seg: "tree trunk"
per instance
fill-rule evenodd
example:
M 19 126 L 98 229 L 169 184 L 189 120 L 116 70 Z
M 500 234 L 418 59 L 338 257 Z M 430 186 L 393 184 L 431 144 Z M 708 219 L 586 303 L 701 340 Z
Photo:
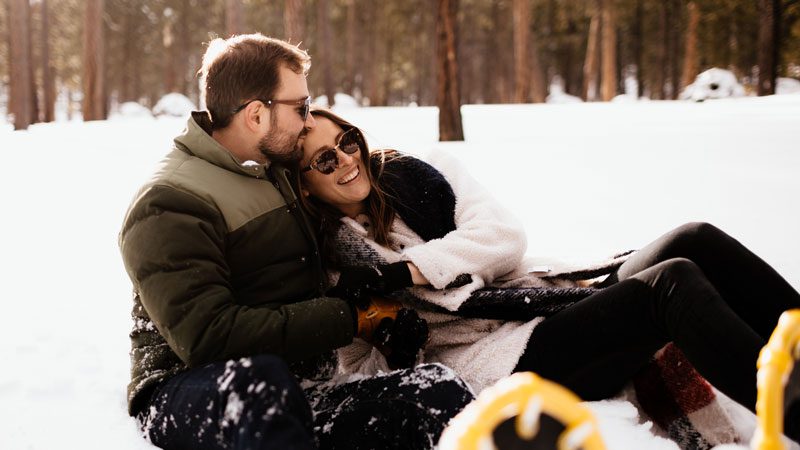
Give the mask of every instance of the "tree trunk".
M 548 91 L 548 87 L 546 81 L 545 73 L 541 65 L 537 47 L 534 43 L 529 53 L 531 62 L 530 67 L 530 87 L 531 101 L 534 103 L 544 103 L 546 99 Z
M 681 88 L 685 87 L 692 83 L 699 72 L 698 42 L 698 29 L 700 18 L 700 12 L 696 1 L 692 0 L 687 4 L 688 16 L 688 23 L 686 35 L 683 68 L 681 79 Z
M 304 15 L 303 6 L 304 0 L 285 0 L 284 19 L 284 32 L 286 40 L 293 43 L 298 43 L 304 40 L 305 36 L 304 23 Z
M 356 19 L 356 11 L 355 0 L 347 0 L 346 5 L 346 31 L 345 29 L 346 48 L 344 57 L 345 59 L 345 77 L 343 81 L 343 91 L 352 96 L 354 95 L 355 81 L 356 73 L 355 66 L 356 44 L 356 33 L 360 31 L 358 28 L 358 23 Z
M 600 0 L 601 4 L 602 32 L 602 62 L 601 97 L 603 101 L 609 101 L 616 95 L 617 91 L 616 60 L 616 30 L 613 4 L 613 0 Z
M 592 17 L 589 28 L 586 54 L 583 71 L 584 75 L 582 94 L 584 101 L 592 101 L 597 99 L 598 90 L 599 68 L 599 48 L 598 43 L 600 39 L 600 12 L 598 8 Z
M 334 80 L 334 72 L 333 63 L 334 59 L 330 20 L 329 15 L 329 4 L 328 0 L 317 0 L 317 14 L 318 48 L 318 56 L 322 72 L 323 82 L 323 90 L 327 98 L 329 107 L 334 106 L 336 86 Z
M 457 21 L 458 0 L 437 0 L 437 105 L 439 109 L 439 141 L 459 141 L 464 140 L 460 108 L 459 77 L 457 59 Z
M 164 65 L 164 88 L 167 93 L 177 92 L 177 80 L 178 76 L 176 72 L 176 45 L 174 33 L 174 28 L 176 20 L 174 10 L 171 16 L 165 18 L 162 34 L 162 42 L 164 47 L 163 54 L 167 56 L 167 60 Z
M 41 34 L 42 56 L 41 54 L 43 76 L 42 79 L 43 95 L 44 99 L 43 108 L 43 122 L 54 122 L 55 96 L 55 82 L 54 69 L 50 61 L 49 38 L 49 21 L 47 4 L 47 0 L 41 0 Z
M 28 40 L 29 44 L 27 49 L 28 53 L 29 69 L 29 75 L 31 82 L 30 110 L 29 119 L 31 124 L 36 123 L 40 121 L 39 114 L 38 94 L 36 80 L 36 61 L 34 57 L 33 46 L 34 39 L 33 38 L 34 29 L 33 24 L 33 14 L 39 11 L 32 11 L 30 3 L 29 2 L 27 15 L 28 23 Z
M 14 130 L 25 130 L 31 123 L 31 107 L 33 91 L 32 80 L 30 76 L 32 62 L 30 58 L 30 41 L 29 0 L 10 0 L 8 17 L 10 70 L 10 89 L 9 110 L 14 116 Z
M 529 0 L 513 0 L 512 8 L 514 45 L 514 58 L 515 78 L 514 101 L 517 103 L 525 103 L 529 101 L 530 87 L 530 70 L 528 65 L 529 55 L 528 46 L 529 38 L 530 16 Z
M 175 46 L 176 58 L 172 63 L 175 65 L 175 71 L 177 75 L 175 92 L 179 92 L 189 96 L 190 92 L 187 74 L 189 70 L 189 66 L 191 47 L 190 27 L 191 7 L 190 0 L 182 0 L 180 15 L 178 18 L 177 42 Z
M 668 38 L 667 45 L 668 53 L 667 64 L 668 68 L 667 75 L 669 82 L 670 89 L 669 96 L 673 100 L 677 98 L 679 87 L 679 76 L 680 72 L 678 64 L 678 42 L 679 38 L 678 34 L 681 27 L 678 0 L 667 0 L 665 4 L 668 11 Z
M 667 50 L 666 46 L 667 36 L 667 21 L 665 8 L 662 2 L 659 8 L 658 29 L 658 38 L 654 50 L 654 62 L 650 79 L 651 98 L 662 100 L 665 99 L 665 70 Z
M 83 40 L 83 77 L 82 81 L 83 87 L 82 113 L 85 121 L 105 119 L 104 59 L 103 20 L 104 0 L 86 0 Z
M 777 66 L 778 44 L 776 32 L 777 27 L 780 22 L 780 9 L 779 0 L 759 0 L 760 18 L 759 24 L 758 47 L 758 64 L 759 70 L 757 92 L 758 96 L 771 95 L 775 93 L 775 87 L 777 72 Z
M 641 98 L 644 94 L 644 89 L 645 85 L 644 80 L 644 61 L 642 47 L 642 41 L 644 37 L 643 27 L 644 15 L 643 0 L 636 0 L 634 34 L 632 38 L 634 47 L 633 50 L 636 67 L 637 94 L 637 98 Z
M 226 35 L 230 36 L 243 33 L 243 9 L 242 0 L 225 0 L 225 25 Z

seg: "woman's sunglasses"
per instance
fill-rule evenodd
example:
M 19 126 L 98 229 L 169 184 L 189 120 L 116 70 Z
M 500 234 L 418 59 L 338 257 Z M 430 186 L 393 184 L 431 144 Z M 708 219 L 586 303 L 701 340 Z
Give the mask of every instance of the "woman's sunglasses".
M 346 154 L 351 155 L 363 149 L 366 149 L 366 144 L 360 131 L 356 128 L 350 128 L 341 135 L 335 146 L 324 150 L 307 166 L 301 169 L 302 173 L 314 169 L 325 175 L 333 173 L 339 166 L 339 161 L 337 149 Z

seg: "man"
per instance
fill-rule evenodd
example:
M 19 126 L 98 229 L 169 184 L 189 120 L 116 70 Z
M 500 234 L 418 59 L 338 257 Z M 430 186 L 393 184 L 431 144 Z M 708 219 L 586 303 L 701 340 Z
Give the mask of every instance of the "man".
M 414 314 L 399 315 L 395 306 L 375 298 L 361 309 L 340 298 L 325 297 L 325 277 L 314 237 L 288 181 L 289 172 L 283 166 L 301 157 L 296 143 L 315 123 L 309 112 L 309 94 L 305 77 L 311 61 L 305 52 L 282 41 L 256 34 L 213 40 L 205 54 L 201 71 L 207 113 L 195 113 L 154 176 L 138 193 L 128 211 L 120 236 L 120 248 L 134 291 L 132 346 L 132 380 L 128 387 L 129 413 L 136 416 L 149 440 L 164 448 L 430 448 L 447 422 L 473 397 L 467 387 L 446 368 L 428 365 L 343 385 L 309 383 L 304 393 L 295 378 L 328 380 L 334 367 L 333 350 L 359 337 L 371 342 L 381 335 L 381 349 L 399 349 L 404 345 L 391 337 L 420 324 Z M 305 396 L 314 404 L 313 414 Z

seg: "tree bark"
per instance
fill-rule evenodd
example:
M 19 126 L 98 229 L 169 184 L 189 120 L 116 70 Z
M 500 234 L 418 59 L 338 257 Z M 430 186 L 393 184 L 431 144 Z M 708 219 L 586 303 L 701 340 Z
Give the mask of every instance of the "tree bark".
M 42 79 L 43 95 L 44 99 L 43 106 L 43 122 L 54 122 L 55 98 L 55 82 L 54 69 L 50 60 L 49 33 L 49 18 L 48 13 L 47 0 L 41 0 L 41 34 L 42 56 L 41 54 L 43 76 Z
M 335 94 L 336 88 L 334 80 L 333 55 L 333 48 L 329 12 L 329 4 L 328 0 L 317 0 L 317 28 L 319 35 L 318 41 L 319 45 L 318 56 L 322 72 L 323 82 L 323 90 L 327 98 L 329 107 L 333 106 L 335 102 Z
M 514 101 L 517 103 L 524 103 L 528 102 L 530 93 L 530 70 L 528 65 L 529 57 L 528 45 L 529 41 L 530 13 L 530 6 L 528 0 L 513 0 L 512 8 L 514 45 L 514 58 L 515 78 Z
M 104 55 L 103 18 L 104 0 L 86 0 L 83 40 L 83 76 L 82 80 L 83 90 L 82 112 L 84 121 L 105 119 Z
M 302 42 L 305 36 L 304 21 L 304 15 L 303 6 L 304 0 L 286 0 L 285 5 L 283 23 L 284 21 L 284 30 L 285 38 L 288 42 L 297 43 Z
M 437 0 L 437 105 L 439 109 L 439 141 L 459 141 L 464 140 L 460 107 L 459 76 L 457 58 L 457 20 L 458 0 Z
M 582 97 L 584 101 L 592 101 L 597 99 L 598 91 L 599 67 L 599 48 L 598 43 L 600 39 L 600 10 L 598 8 L 593 15 L 590 24 L 588 35 L 586 54 L 583 71 L 584 76 L 583 80 Z
M 633 38 L 633 50 L 636 67 L 637 94 L 637 98 L 641 98 L 644 94 L 644 89 L 645 85 L 644 80 L 644 61 L 642 47 L 642 41 L 644 36 L 643 27 L 644 15 L 643 0 L 636 0 L 634 33 Z
M 679 8 L 680 10 L 679 0 L 665 0 L 665 6 L 668 11 L 667 15 L 668 19 L 667 48 L 668 53 L 667 62 L 667 72 L 666 77 L 669 81 L 670 90 L 668 95 L 672 100 L 676 99 L 679 89 L 679 76 L 680 72 L 678 64 L 678 51 L 679 31 L 681 28 Z
M 30 76 L 32 65 L 30 57 L 30 41 L 29 0 L 10 0 L 8 18 L 10 69 L 10 89 L 9 110 L 14 116 L 14 130 L 24 130 L 31 124 L 33 87 L 33 81 Z
M 531 46 L 530 57 L 531 61 L 530 68 L 530 91 L 531 101 L 534 103 L 545 103 L 548 91 L 548 87 L 546 81 L 545 72 L 542 67 L 536 46 L 535 44 Z
M 616 95 L 617 91 L 616 58 L 616 37 L 615 14 L 613 4 L 613 0 L 600 0 L 601 4 L 602 32 L 602 47 L 601 64 L 602 68 L 601 89 L 601 97 L 603 101 L 609 101 Z
M 356 73 L 355 66 L 356 44 L 356 33 L 359 31 L 356 16 L 356 11 L 355 0 L 346 0 L 346 24 L 345 37 L 346 41 L 345 46 L 345 77 L 343 81 L 343 91 L 352 96 L 354 95 Z
M 39 11 L 33 10 L 29 2 L 27 15 L 28 25 L 28 40 L 29 44 L 27 49 L 28 53 L 29 69 L 29 77 L 31 81 L 30 109 L 29 120 L 31 124 L 36 123 L 40 121 L 39 115 L 39 111 L 36 70 L 36 61 L 34 57 L 33 46 L 34 39 L 33 36 L 34 32 L 33 19 L 33 15 Z M 38 7 L 38 5 L 33 6 Z
M 776 31 L 780 20 L 780 9 L 779 0 L 759 0 L 760 17 L 759 24 L 758 47 L 758 64 L 759 70 L 757 92 L 758 96 L 771 95 L 775 93 L 775 86 L 777 73 L 778 57 L 778 43 Z
M 681 77 L 680 87 L 682 88 L 687 86 L 693 82 L 699 72 L 698 42 L 698 29 L 700 18 L 700 12 L 696 1 L 692 0 L 687 4 L 688 16 L 688 22 L 686 34 L 683 69 Z
M 225 0 L 225 25 L 226 35 L 230 36 L 243 33 L 243 6 L 241 0 Z

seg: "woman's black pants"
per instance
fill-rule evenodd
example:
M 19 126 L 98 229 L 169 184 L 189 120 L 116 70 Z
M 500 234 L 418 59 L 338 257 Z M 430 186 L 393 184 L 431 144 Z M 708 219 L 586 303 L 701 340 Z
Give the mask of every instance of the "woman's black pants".
M 567 386 L 584 399 L 595 400 L 615 395 L 649 360 L 658 349 L 672 341 L 707 380 L 731 398 L 754 411 L 756 399 L 756 362 L 760 349 L 766 344 L 782 312 L 788 309 L 800 307 L 800 294 L 770 266 L 737 241 L 715 227 L 705 223 L 690 223 L 669 232 L 635 254 L 603 283 L 604 289 L 545 320 L 535 328 L 515 371 L 532 371 Z

